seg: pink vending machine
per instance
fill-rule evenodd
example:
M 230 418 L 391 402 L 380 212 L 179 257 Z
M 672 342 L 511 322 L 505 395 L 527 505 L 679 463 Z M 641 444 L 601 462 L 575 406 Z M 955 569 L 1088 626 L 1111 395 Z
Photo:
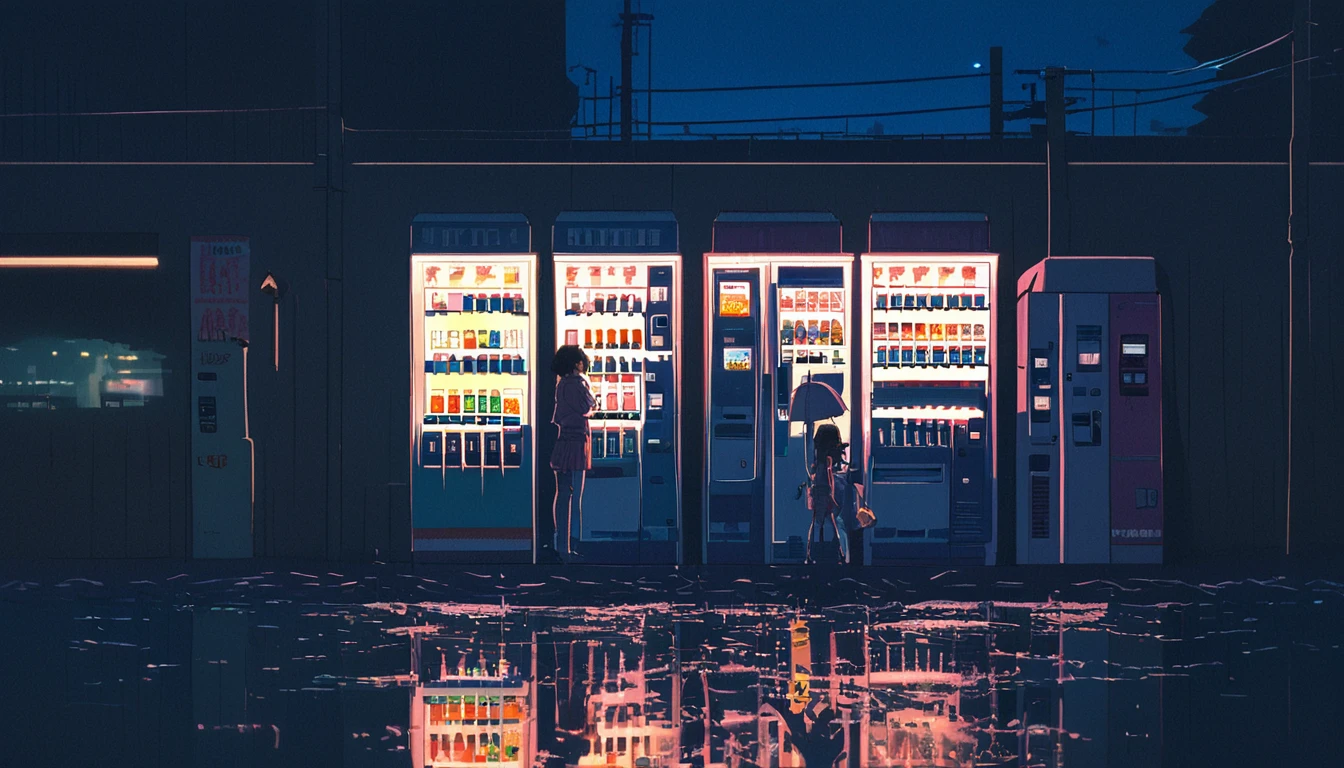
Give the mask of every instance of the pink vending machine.
M 1163 505 L 1161 367 L 1161 304 L 1157 290 L 1155 261 L 1150 257 L 1048 257 L 1018 279 L 1017 412 L 1017 559 L 1020 564 L 1075 563 L 1162 563 Z

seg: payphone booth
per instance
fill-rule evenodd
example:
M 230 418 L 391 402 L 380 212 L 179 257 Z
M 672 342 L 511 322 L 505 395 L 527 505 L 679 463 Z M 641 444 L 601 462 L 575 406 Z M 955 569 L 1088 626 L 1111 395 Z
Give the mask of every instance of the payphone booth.
M 517 214 L 427 214 L 414 217 L 411 229 L 410 351 L 412 439 L 411 505 L 414 556 L 418 560 L 461 562 L 522 563 L 533 561 L 535 422 L 536 255 L 531 252 L 530 226 L 525 217 Z
M 865 534 L 865 552 L 869 564 L 995 564 L 997 546 L 995 416 L 997 254 L 989 252 L 989 221 L 983 213 L 880 213 L 871 217 L 868 252 L 862 256 L 863 318 L 859 329 L 862 443 L 855 456 L 864 459 L 867 502 L 878 520 Z
M 1026 272 L 1018 281 L 1017 524 L 1017 558 L 1021 564 L 1078 563 L 1160 563 L 1163 557 L 1161 303 L 1157 290 L 1155 261 L 1150 257 L 1049 257 Z
M 678 563 L 680 558 L 680 453 L 679 449 L 681 297 L 677 223 L 671 212 L 566 212 L 558 216 L 553 233 L 557 335 L 559 343 L 582 347 L 592 362 L 587 374 L 597 405 L 592 416 L 592 465 L 586 476 L 580 513 L 571 520 L 571 540 L 591 563 Z
M 705 255 L 707 382 L 704 558 L 707 563 L 802 563 L 811 519 L 802 485 L 808 478 L 810 440 L 804 436 L 819 423 L 834 423 L 848 442 L 853 381 L 850 330 L 853 326 L 851 279 L 853 256 L 842 253 L 841 224 L 833 215 L 824 213 L 724 213 L 713 224 L 713 250 Z M 842 413 L 813 422 L 789 407 L 794 390 L 805 382 L 824 385 L 832 391 Z

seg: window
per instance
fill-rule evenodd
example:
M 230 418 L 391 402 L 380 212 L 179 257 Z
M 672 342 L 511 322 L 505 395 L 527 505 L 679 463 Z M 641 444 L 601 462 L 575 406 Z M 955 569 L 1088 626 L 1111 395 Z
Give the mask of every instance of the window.
M 39 337 L 16 341 L 5 341 L 0 349 L 0 406 L 11 411 L 33 411 L 102 408 L 142 407 L 163 397 L 164 356 L 152 350 L 100 339 L 60 339 Z

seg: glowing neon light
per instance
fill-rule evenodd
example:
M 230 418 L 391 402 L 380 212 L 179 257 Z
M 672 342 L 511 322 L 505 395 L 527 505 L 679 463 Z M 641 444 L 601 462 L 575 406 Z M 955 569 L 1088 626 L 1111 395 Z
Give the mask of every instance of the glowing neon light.
M 15 256 L 5 255 L 0 257 L 0 268 L 87 268 L 110 269 L 154 269 L 159 266 L 158 256 L 76 256 L 72 255 L 50 256 L 31 256 L 27 255 Z
M 982 409 L 970 407 L 937 407 L 933 406 L 911 407 L 887 407 L 880 406 L 872 408 L 874 417 L 888 418 L 947 420 L 967 420 L 973 418 L 984 418 L 984 413 Z

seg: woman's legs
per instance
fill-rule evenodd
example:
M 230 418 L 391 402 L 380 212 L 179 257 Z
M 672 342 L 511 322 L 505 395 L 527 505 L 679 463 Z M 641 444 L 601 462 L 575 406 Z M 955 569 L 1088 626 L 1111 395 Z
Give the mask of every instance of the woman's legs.
M 554 470 L 556 482 L 556 493 L 553 505 L 553 513 L 554 531 L 553 544 L 556 554 L 563 555 L 569 551 L 570 533 L 571 526 L 570 519 L 571 502 L 574 492 L 572 485 L 574 473 L 568 471 Z
M 849 538 L 847 532 L 843 526 L 843 520 L 838 514 L 834 513 L 830 516 L 832 524 L 835 529 L 841 564 L 846 564 L 850 561 L 849 546 Z
M 556 470 L 556 494 L 553 506 L 553 517 L 555 528 L 554 544 L 556 552 L 562 556 L 572 554 L 571 537 L 572 520 L 579 519 L 583 489 L 586 473 L 582 471 L 564 471 Z
M 584 485 L 586 477 L 586 471 L 580 470 L 570 473 L 570 482 L 572 490 L 570 501 L 569 520 L 582 520 L 581 508 Z M 570 555 L 574 555 L 572 544 L 570 540 L 570 524 L 567 524 L 564 541 L 565 545 L 565 552 Z

